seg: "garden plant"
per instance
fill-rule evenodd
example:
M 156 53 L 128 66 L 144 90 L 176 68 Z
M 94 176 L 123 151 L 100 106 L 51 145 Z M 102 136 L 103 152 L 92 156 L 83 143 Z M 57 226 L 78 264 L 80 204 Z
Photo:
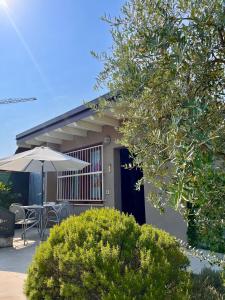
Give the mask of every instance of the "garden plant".
M 150 225 L 139 226 L 133 217 L 112 209 L 106 208 L 102 209 L 91 209 L 78 216 L 73 216 L 51 229 L 50 236 L 46 242 L 41 243 L 35 255 L 29 270 L 25 289 L 27 297 L 32 300 L 47 299 L 51 300 L 62 299 L 117 299 L 176 300 L 189 299 L 190 277 L 186 270 L 188 263 L 186 256 L 181 251 L 178 244 L 172 236 L 161 230 L 154 228 Z
M 193 274 L 192 277 L 192 284 L 191 299 L 194 300 L 221 300 L 225 299 L 225 285 L 224 287 L 221 271 L 216 271 L 212 270 L 209 268 L 204 268 L 201 272 L 200 274 Z
M 5 184 L 5 183 L 0 181 L 0 207 L 2 207 L 8 209 L 9 207 L 13 202 L 17 202 L 16 200 L 18 199 L 19 195 L 19 194 L 14 193 L 12 190 L 12 186 L 9 184 Z

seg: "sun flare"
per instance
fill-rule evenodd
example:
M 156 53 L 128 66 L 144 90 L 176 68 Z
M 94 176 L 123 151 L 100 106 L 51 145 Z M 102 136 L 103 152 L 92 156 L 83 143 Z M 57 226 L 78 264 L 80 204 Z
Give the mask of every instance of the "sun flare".
M 8 7 L 8 5 L 6 1 L 7 0 L 0 0 L 0 6 L 2 6 L 6 8 Z

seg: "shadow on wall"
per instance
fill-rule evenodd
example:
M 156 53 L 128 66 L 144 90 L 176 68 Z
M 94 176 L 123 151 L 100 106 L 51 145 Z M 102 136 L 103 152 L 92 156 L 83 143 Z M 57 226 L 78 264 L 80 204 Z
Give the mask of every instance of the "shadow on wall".
M 42 194 L 42 189 L 41 187 L 42 183 L 42 179 L 40 174 L 36 173 L 30 173 L 29 184 L 29 204 L 41 204 L 42 202 L 41 196 Z
M 18 196 L 15 200 L 15 202 L 19 202 L 23 204 L 24 205 L 28 204 L 29 196 L 29 173 L 13 172 L 1 172 L 0 175 L 0 181 L 6 184 L 7 185 L 11 185 L 12 187 L 12 192 L 13 194 L 17 194 Z
M 16 201 L 14 202 L 19 202 L 23 204 L 24 205 L 28 204 L 29 196 L 29 173 L 19 172 L 10 172 L 2 171 L 0 174 L 0 181 L 1 181 L 8 185 L 9 183 L 12 187 L 12 191 L 13 193 L 18 195 L 18 198 L 14 200 Z M 26 148 L 18 148 L 15 153 L 16 154 L 23 152 L 27 150 Z
M 14 202 L 19 202 L 23 204 L 23 205 L 32 204 L 41 204 L 41 178 L 40 174 L 31 173 L 25 172 L 3 172 L 1 177 L 1 174 L 0 172 L 0 182 L 2 176 L 3 179 L 8 181 L 4 183 L 11 183 L 12 185 L 12 189 L 13 193 L 19 194 L 21 196 Z M 15 154 L 21 153 L 28 150 L 28 149 L 19 147 L 16 151 Z

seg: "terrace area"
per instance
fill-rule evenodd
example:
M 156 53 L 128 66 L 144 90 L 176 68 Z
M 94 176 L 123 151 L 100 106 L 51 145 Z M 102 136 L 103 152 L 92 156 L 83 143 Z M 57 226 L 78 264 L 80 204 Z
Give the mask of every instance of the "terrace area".
M 21 238 L 22 231 L 18 228 L 15 232 L 15 235 L 13 241 L 13 247 L 3 248 L 0 249 L 0 283 L 1 281 L 0 290 L 0 299 L 9 300 L 22 300 L 27 299 L 23 293 L 24 282 L 26 278 L 26 274 L 30 263 L 35 252 L 36 247 L 40 244 L 40 236 L 35 228 L 31 229 L 27 235 L 26 246 Z M 190 256 L 192 255 L 188 255 L 190 262 L 190 269 L 195 273 L 199 273 L 205 267 L 211 267 L 207 261 L 201 261 L 196 257 Z M 214 267 L 214 271 L 219 268 Z
M 0 299 L 9 300 L 19 300 L 26 299 L 23 293 L 23 287 L 26 276 L 27 269 L 30 263 L 35 252 L 35 248 L 40 244 L 40 238 L 36 229 L 31 229 L 27 235 L 27 241 L 26 246 L 21 238 L 21 230 L 16 230 L 15 235 L 13 241 L 13 247 L 5 248 L 0 248 L 0 283 L 1 281 L 0 290 Z

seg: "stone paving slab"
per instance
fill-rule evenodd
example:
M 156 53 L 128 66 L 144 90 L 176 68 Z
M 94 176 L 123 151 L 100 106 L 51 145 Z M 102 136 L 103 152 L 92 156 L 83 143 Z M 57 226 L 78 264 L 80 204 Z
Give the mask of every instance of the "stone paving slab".
M 36 246 L 39 244 L 39 237 L 36 230 L 30 231 L 27 235 L 28 240 L 26 245 L 24 247 L 24 244 L 20 237 L 21 231 L 17 230 L 13 243 L 13 247 L 0 249 L 0 300 L 22 300 L 26 299 L 23 292 L 24 282 L 26 275 L 27 269 L 31 261 L 35 251 Z
M 23 293 L 23 289 L 24 281 L 26 277 L 26 274 L 21 273 L 13 272 L 0 271 L 0 299 L 3 300 L 25 300 L 26 298 Z

